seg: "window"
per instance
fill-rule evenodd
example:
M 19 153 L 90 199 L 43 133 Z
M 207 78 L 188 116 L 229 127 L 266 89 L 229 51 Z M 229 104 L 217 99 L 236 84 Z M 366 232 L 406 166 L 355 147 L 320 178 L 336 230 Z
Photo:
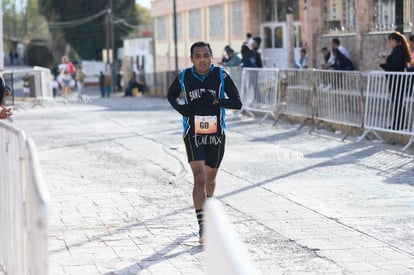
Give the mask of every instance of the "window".
M 199 9 L 195 10 L 191 10 L 189 13 L 189 37 L 192 38 L 200 38 L 201 36 L 201 32 L 202 28 L 201 23 L 201 13 Z
M 210 36 L 216 36 L 223 35 L 224 33 L 224 25 L 225 27 L 224 18 L 224 6 L 222 5 L 214 5 L 209 8 L 209 20 L 210 22 L 209 26 L 210 26 L 209 32 Z
M 374 26 L 373 31 L 386 31 L 395 30 L 396 24 L 396 0 L 374 0 Z M 403 27 L 405 31 L 411 31 L 411 0 L 403 0 Z
M 182 15 L 181 13 L 177 13 L 176 18 L 177 22 L 176 20 L 177 28 L 177 39 L 181 39 L 182 37 L 183 30 L 182 19 Z
M 166 21 L 165 17 L 157 17 L 156 20 L 156 37 L 159 41 L 160 40 L 166 39 Z
M 289 6 L 293 11 L 293 16 L 295 21 L 299 21 L 299 0 L 261 0 L 261 12 L 262 16 L 261 21 L 264 22 L 286 22 L 286 14 Z
M 243 22 L 243 18 L 242 5 L 241 1 L 235 1 L 233 2 L 232 3 L 232 34 L 235 35 L 243 35 L 243 29 L 244 31 Z

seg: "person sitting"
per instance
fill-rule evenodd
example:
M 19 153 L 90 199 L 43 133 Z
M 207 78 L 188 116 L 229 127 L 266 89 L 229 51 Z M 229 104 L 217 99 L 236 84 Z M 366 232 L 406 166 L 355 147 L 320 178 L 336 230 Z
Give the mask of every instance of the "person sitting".
M 333 51 L 333 55 L 335 56 L 335 62 L 332 67 L 333 67 L 334 70 L 344 70 L 349 71 L 354 70 L 354 67 L 352 61 L 345 56 L 339 49 L 335 48 L 331 51 Z
M 300 51 L 300 56 L 299 60 L 295 63 L 295 68 L 304 69 L 304 68 L 308 68 L 308 57 L 306 53 L 306 49 L 302 48 Z
M 223 65 L 226 66 L 230 67 L 239 66 L 241 62 L 241 60 L 239 56 L 235 52 L 232 48 L 227 48 L 226 51 L 228 58 L 226 62 L 223 62 Z

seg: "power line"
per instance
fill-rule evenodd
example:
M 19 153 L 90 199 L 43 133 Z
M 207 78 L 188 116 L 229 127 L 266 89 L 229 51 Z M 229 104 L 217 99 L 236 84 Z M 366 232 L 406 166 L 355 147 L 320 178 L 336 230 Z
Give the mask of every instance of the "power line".
M 69 28 L 74 27 L 85 24 L 107 13 L 107 10 L 102 10 L 102 11 L 94 15 L 80 19 L 69 21 L 62 22 L 54 21 L 48 22 L 50 28 Z

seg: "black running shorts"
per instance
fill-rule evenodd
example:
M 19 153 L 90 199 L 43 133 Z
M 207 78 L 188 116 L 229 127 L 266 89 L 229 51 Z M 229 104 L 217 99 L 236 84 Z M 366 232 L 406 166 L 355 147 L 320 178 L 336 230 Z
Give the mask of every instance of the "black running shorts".
M 219 168 L 219 167 L 224 155 L 225 145 L 225 135 L 195 135 L 186 134 L 183 138 L 186 149 L 188 161 L 190 162 L 193 161 L 204 160 L 206 165 L 212 168 Z

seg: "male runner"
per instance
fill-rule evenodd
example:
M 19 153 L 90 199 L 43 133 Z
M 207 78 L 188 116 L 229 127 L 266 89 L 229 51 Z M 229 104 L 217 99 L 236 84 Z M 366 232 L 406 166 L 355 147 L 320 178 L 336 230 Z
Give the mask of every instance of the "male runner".
M 183 117 L 184 132 L 183 137 L 189 163 L 194 177 L 193 200 L 199 227 L 199 242 L 203 244 L 203 207 L 206 197 L 212 197 L 214 193 L 217 173 L 224 154 L 225 144 L 225 108 L 240 109 L 242 105 L 238 91 L 229 75 L 223 69 L 212 64 L 213 55 L 209 44 L 204 42 L 196 42 L 190 47 L 192 67 L 183 70 L 172 83 L 168 91 L 168 99 L 170 103 Z M 185 94 L 185 104 L 181 105 L 176 101 L 182 90 Z

